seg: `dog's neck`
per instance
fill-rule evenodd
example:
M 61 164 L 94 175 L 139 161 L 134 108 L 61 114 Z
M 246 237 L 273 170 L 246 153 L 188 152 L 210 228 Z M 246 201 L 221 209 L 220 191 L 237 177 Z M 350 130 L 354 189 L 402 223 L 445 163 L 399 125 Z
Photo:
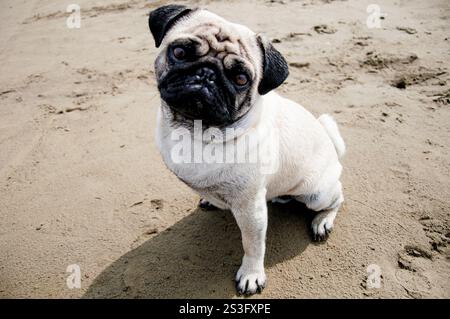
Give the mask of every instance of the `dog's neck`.
M 193 119 L 190 119 L 179 113 L 175 113 L 163 100 L 161 104 L 161 109 L 162 119 L 165 125 L 170 129 L 184 128 L 190 131 L 194 139 L 197 139 L 197 136 L 202 136 L 203 142 L 210 143 L 214 143 L 215 141 L 208 138 L 207 134 L 202 134 L 209 129 L 219 130 L 222 133 L 223 139 L 215 142 L 221 143 L 236 139 L 255 128 L 260 120 L 263 109 L 263 96 L 259 96 L 247 113 L 246 113 L 236 121 L 230 124 L 221 127 L 208 125 L 202 122 L 201 126 L 195 123 Z M 200 134 L 195 134 L 197 130 L 201 130 Z

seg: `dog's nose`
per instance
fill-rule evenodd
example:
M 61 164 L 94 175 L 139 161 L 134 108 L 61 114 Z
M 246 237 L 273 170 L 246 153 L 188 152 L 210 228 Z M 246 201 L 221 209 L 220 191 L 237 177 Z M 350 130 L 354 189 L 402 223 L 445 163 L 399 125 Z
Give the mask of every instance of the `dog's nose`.
M 199 79 L 208 81 L 213 82 L 216 80 L 216 74 L 214 70 L 208 67 L 202 67 L 198 69 L 197 69 L 195 73 L 198 78 Z

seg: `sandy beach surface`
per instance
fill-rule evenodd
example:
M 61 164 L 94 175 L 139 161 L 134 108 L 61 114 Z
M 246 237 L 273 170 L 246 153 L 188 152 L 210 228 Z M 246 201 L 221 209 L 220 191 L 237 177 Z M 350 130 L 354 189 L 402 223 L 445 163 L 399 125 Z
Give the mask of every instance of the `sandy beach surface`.
M 81 9 L 81 29 L 68 29 L 66 7 L 74 1 L 5 0 L 1 2 L 0 26 L 0 297 L 101 298 L 235 297 L 233 277 L 239 266 L 242 250 L 239 230 L 228 211 L 205 211 L 197 208 L 199 197 L 165 168 L 154 143 L 155 118 L 159 102 L 153 71 L 156 50 L 147 25 L 147 12 L 167 2 L 161 1 L 76 1 Z M 346 200 L 337 218 L 334 231 L 325 243 L 318 244 L 311 241 L 308 228 L 313 214 L 293 204 L 270 206 L 266 261 L 268 286 L 258 298 L 450 298 L 450 2 L 445 0 L 421 1 L 415 0 L 375 1 L 381 11 L 378 28 L 367 22 L 373 0 L 239 1 L 205 1 L 179 1 L 178 3 L 205 7 L 230 20 L 247 25 L 255 31 L 264 33 L 285 56 L 290 64 L 290 77 L 278 91 L 304 106 L 316 116 L 326 112 L 334 115 L 349 149 L 344 159 L 343 187 Z M 81 286 L 69 289 L 67 268 L 80 270 Z M 367 283 L 367 277 L 381 280 L 379 289 Z

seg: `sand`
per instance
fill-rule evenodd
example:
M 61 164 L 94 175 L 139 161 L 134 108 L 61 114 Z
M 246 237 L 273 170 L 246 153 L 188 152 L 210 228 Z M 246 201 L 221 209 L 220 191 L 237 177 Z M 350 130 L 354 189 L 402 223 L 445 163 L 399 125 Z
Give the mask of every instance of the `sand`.
M 228 211 L 204 211 L 196 207 L 199 197 L 166 169 L 156 149 L 154 140 L 155 118 L 159 100 L 152 67 L 156 51 L 147 27 L 147 13 L 164 1 L 77 1 L 81 8 L 81 29 L 69 29 L 66 25 L 66 6 L 73 1 L 2 1 L 0 29 L 0 297 L 98 298 L 235 297 L 233 277 L 239 266 L 242 253 L 239 230 Z M 346 201 L 338 216 L 333 233 L 325 243 L 318 244 L 311 241 L 308 228 L 313 214 L 296 205 L 270 205 L 266 266 L 268 286 L 258 298 L 450 298 L 450 292 L 450 138 L 450 107 L 450 1 L 377 1 L 382 13 L 380 28 L 367 28 L 367 6 L 374 1 L 292 1 L 193 1 L 179 3 L 204 6 L 230 20 L 242 23 L 267 36 L 289 61 L 291 75 L 278 92 L 300 103 L 317 116 L 326 112 L 334 115 L 349 149 L 344 160 L 343 184 Z M 81 285 L 69 290 L 67 266 L 79 265 Z M 367 277 L 374 278 L 375 286 L 367 283 Z

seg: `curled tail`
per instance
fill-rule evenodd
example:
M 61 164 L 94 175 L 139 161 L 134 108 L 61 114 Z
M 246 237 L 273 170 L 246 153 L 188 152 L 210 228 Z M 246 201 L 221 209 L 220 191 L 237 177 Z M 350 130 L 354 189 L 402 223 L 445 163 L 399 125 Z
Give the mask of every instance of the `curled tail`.
M 318 119 L 318 120 L 325 129 L 328 135 L 332 141 L 335 147 L 338 157 L 341 158 L 345 153 L 346 149 L 344 141 L 341 136 L 337 125 L 333 118 L 328 114 L 322 114 Z

